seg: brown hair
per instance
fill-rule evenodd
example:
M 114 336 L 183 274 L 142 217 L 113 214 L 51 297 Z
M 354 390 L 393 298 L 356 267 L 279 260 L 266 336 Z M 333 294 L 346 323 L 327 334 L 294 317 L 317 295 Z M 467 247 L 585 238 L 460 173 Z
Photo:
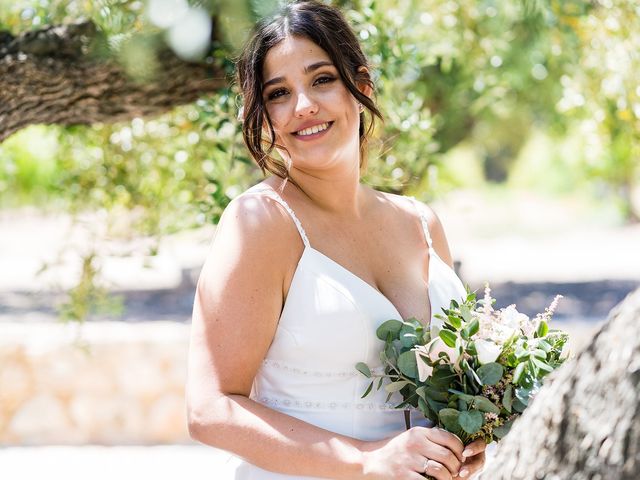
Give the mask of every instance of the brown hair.
M 360 169 L 366 168 L 366 149 L 367 139 L 373 129 L 375 116 L 382 120 L 382 115 L 372 99 L 360 92 L 357 85 L 365 83 L 373 89 L 374 85 L 368 72 L 357 71 L 361 67 L 368 67 L 368 63 L 355 34 L 339 10 L 314 0 L 303 0 L 286 5 L 274 16 L 260 21 L 255 28 L 237 63 L 237 75 L 244 99 L 243 137 L 248 149 L 264 174 L 268 171 L 282 178 L 288 178 L 288 171 L 283 162 L 271 155 L 274 147 L 283 148 L 275 143 L 275 133 L 263 101 L 263 66 L 268 51 L 288 36 L 294 35 L 308 38 L 325 51 L 335 66 L 343 83 L 350 92 L 370 113 L 370 120 L 366 129 L 364 111 L 360 115 L 359 135 L 360 139 Z M 265 118 L 270 135 L 269 141 L 263 137 L 263 129 Z

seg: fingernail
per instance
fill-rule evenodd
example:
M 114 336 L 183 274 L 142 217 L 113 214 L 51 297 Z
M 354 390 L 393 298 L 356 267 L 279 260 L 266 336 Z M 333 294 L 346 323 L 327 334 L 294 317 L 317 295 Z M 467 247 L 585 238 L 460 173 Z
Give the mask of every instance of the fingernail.
M 462 452 L 462 456 L 464 457 L 468 457 L 473 456 L 473 451 L 470 449 L 466 449 Z
M 459 476 L 460 477 L 464 478 L 465 477 L 469 474 L 469 471 L 466 469 L 464 469 L 460 471 Z

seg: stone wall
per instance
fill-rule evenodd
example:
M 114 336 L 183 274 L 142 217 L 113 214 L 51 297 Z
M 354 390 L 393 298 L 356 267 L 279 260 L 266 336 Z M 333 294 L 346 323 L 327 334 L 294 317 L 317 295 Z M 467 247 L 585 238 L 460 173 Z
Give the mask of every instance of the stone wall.
M 189 325 L 172 322 L 149 322 L 130 324 L 119 322 L 93 322 L 82 325 L 51 323 L 0 323 L 0 445 L 90 444 L 153 444 L 190 442 L 186 426 L 184 394 Z

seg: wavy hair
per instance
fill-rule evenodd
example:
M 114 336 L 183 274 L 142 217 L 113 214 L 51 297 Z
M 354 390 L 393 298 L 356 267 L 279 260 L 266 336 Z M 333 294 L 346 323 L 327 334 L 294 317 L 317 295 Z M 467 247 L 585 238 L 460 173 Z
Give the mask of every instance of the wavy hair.
M 356 100 L 363 105 L 369 113 L 369 121 L 366 120 L 365 111 L 360 113 L 359 137 L 360 149 L 360 171 L 366 168 L 366 148 L 368 138 L 373 130 L 376 117 L 382 120 L 382 115 L 373 100 L 358 89 L 358 85 L 367 84 L 373 91 L 374 85 L 368 71 L 369 65 L 356 36 L 339 10 L 314 0 L 305 0 L 291 3 L 283 7 L 276 15 L 258 22 L 250 39 L 243 50 L 237 63 L 237 79 L 241 89 L 244 103 L 242 128 L 244 141 L 250 153 L 265 175 L 267 171 L 282 178 L 289 178 L 288 169 L 282 161 L 272 155 L 274 148 L 285 148 L 276 144 L 275 133 L 263 100 L 263 66 L 268 51 L 289 36 L 298 36 L 307 38 L 316 44 L 326 52 L 335 66 L 343 83 Z M 266 123 L 269 134 L 267 139 L 263 132 Z M 361 71 L 360 67 L 366 67 L 367 71 Z

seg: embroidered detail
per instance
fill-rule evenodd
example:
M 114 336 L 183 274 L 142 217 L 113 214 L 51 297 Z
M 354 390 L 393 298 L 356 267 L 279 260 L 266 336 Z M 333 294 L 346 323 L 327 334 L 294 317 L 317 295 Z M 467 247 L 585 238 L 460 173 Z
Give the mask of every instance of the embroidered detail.
M 311 410 L 354 410 L 361 411 L 365 410 L 370 411 L 386 411 L 397 410 L 394 403 L 376 403 L 372 402 L 360 403 L 343 402 L 339 403 L 334 401 L 329 402 L 325 402 L 305 400 L 300 400 L 280 399 L 272 397 L 263 396 L 259 398 L 260 403 L 272 407 L 284 406 L 285 407 L 296 407 Z
M 283 372 L 292 373 L 296 375 L 306 376 L 310 376 L 318 378 L 332 378 L 336 377 L 341 378 L 347 378 L 360 377 L 363 375 L 356 370 L 354 365 L 353 371 L 332 371 L 328 370 L 326 371 L 302 369 L 296 367 L 292 367 L 282 362 L 264 359 L 262 364 L 265 366 L 283 371 Z M 375 367 L 370 369 L 373 374 L 380 374 L 384 373 L 384 367 Z

